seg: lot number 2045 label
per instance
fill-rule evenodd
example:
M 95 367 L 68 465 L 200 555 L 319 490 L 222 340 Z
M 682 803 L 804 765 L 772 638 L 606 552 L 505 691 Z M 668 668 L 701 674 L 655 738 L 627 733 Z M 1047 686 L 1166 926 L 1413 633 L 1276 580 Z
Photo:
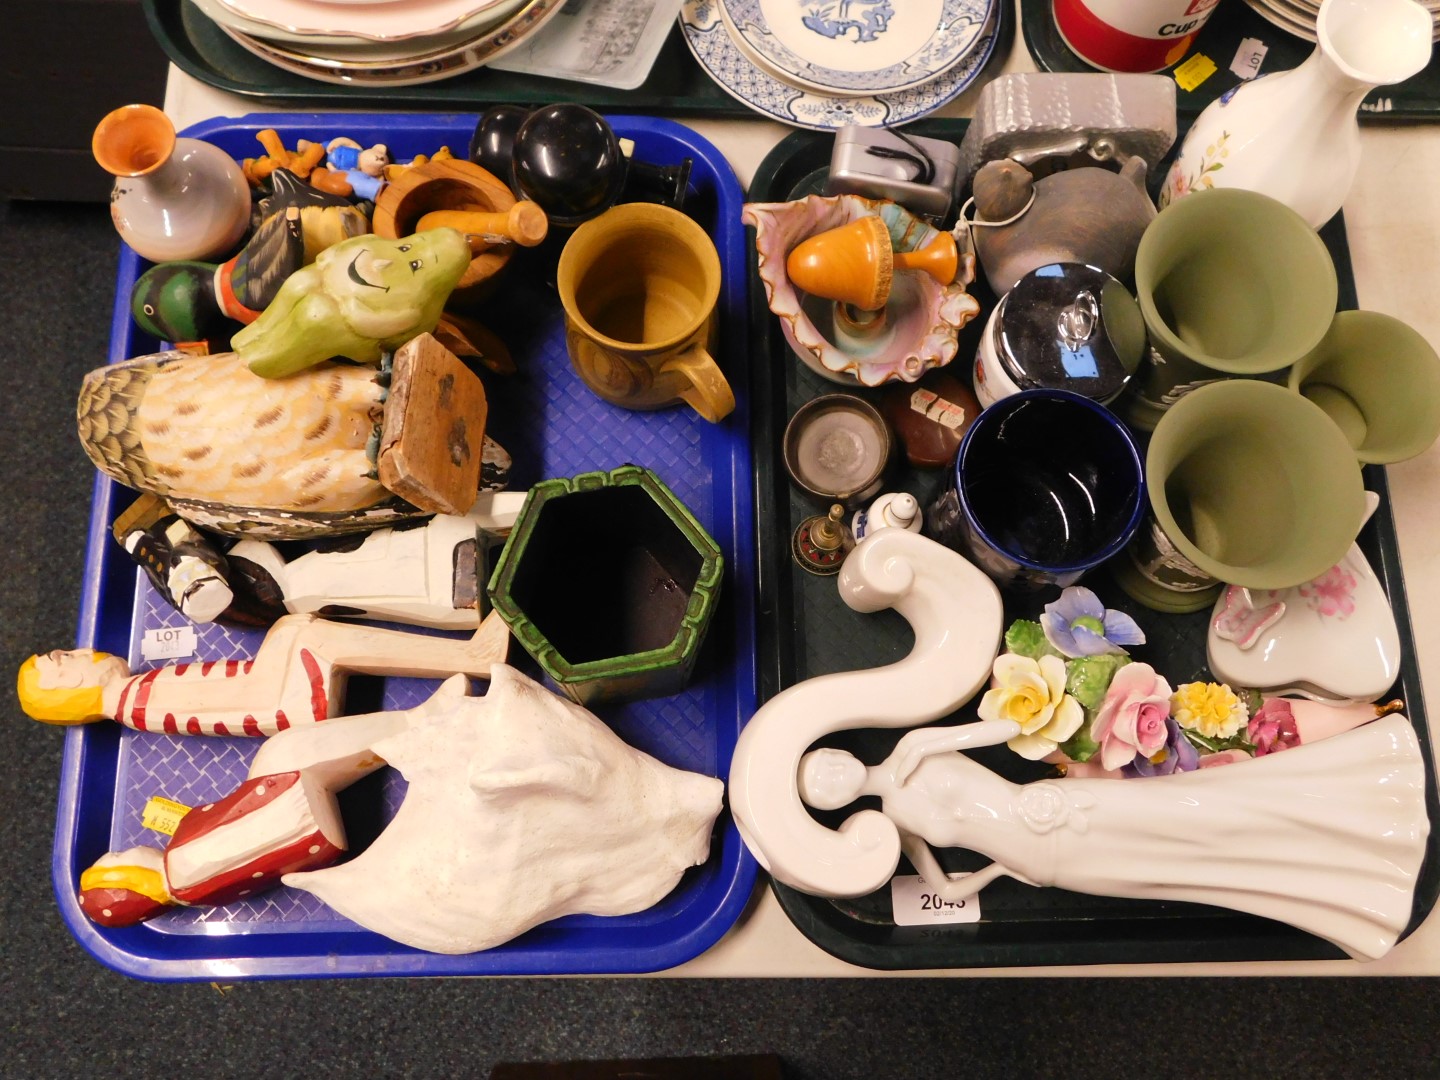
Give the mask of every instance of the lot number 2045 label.
M 896 926 L 917 926 L 970 923 L 978 922 L 981 916 L 978 895 L 952 901 L 945 900 L 918 875 L 903 875 L 891 879 L 891 890 L 893 918 Z M 962 873 L 948 875 L 952 881 L 968 876 Z

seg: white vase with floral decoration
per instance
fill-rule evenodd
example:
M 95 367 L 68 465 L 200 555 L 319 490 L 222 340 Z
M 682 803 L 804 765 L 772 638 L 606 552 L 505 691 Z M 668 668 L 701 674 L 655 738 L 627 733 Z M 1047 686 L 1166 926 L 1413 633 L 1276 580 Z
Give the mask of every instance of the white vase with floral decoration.
M 1243 83 L 1210 104 L 1195 121 L 1167 175 L 1159 200 L 1161 208 L 1192 191 L 1214 187 L 1234 187 L 1260 192 L 1287 204 L 1317 229 L 1341 209 L 1357 171 L 1361 150 L 1357 113 L 1365 96 L 1377 86 L 1400 82 L 1420 72 L 1430 60 L 1433 25 L 1429 11 L 1415 0 L 1322 0 L 1316 24 L 1318 47 L 1299 67 Z

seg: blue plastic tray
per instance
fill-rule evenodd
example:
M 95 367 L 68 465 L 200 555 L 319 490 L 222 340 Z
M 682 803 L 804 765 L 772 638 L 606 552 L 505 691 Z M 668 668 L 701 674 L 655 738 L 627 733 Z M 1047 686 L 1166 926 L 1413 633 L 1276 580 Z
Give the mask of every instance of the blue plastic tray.
M 304 892 L 282 888 L 251 901 L 214 908 L 177 908 L 148 923 L 120 930 L 98 927 L 82 915 L 75 895 L 80 872 L 103 853 L 139 844 L 163 845 L 164 837 L 141 826 L 141 809 L 152 794 L 193 805 L 223 797 L 241 781 L 259 740 L 140 734 L 106 722 L 67 732 L 52 875 L 62 916 L 83 946 L 104 963 L 131 976 L 161 980 L 388 975 L 508 975 L 643 972 L 671 967 L 704 952 L 736 921 L 751 892 L 757 869 L 726 812 L 717 824 L 709 859 L 653 909 L 623 917 L 569 916 L 541 926 L 493 950 L 455 957 L 421 952 L 359 928 Z M 635 140 L 637 159 L 665 165 L 693 158 L 688 210 L 712 233 L 722 261 L 719 358 L 740 403 L 725 423 L 710 425 L 684 407 L 649 413 L 629 412 L 601 402 L 579 382 L 566 359 L 562 310 L 546 278 L 544 258 L 515 258 L 496 294 L 476 314 L 510 346 L 520 370 L 514 377 L 486 377 L 491 433 L 515 458 L 513 488 L 520 490 L 541 479 L 632 463 L 652 468 L 693 511 L 721 546 L 727 562 L 723 596 L 690 687 L 681 695 L 597 711 L 627 741 L 673 766 L 724 778 L 739 730 L 756 708 L 754 636 L 756 548 L 744 338 L 747 281 L 740 184 L 722 154 L 694 132 L 669 120 L 612 116 L 617 134 Z M 139 640 L 146 629 L 183 624 L 109 535 L 109 524 L 133 494 L 103 477 L 96 477 L 78 641 L 128 658 L 140 670 Z M 268 114 L 204 122 L 183 133 L 214 143 L 237 158 L 262 154 L 255 132 L 273 126 L 287 145 L 346 134 L 366 145 L 383 141 L 397 161 L 447 145 L 462 154 L 477 120 L 475 114 L 389 115 Z M 131 287 L 147 263 L 122 246 L 109 361 L 113 363 L 160 347 L 133 326 L 127 309 Z M 405 708 L 428 696 L 437 682 L 411 679 L 351 680 L 349 712 Z M 198 628 L 201 660 L 251 656 L 257 632 L 213 625 Z M 387 821 L 403 796 L 404 780 L 385 769 L 366 794 Z

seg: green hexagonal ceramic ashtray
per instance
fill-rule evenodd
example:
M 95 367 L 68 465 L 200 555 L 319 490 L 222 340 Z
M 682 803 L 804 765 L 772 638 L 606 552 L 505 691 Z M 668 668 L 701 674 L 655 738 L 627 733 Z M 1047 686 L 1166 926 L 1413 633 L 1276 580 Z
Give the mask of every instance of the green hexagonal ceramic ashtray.
M 543 481 L 532 488 L 487 586 L 491 603 L 523 647 L 568 697 L 584 706 L 678 693 L 687 683 L 719 596 L 724 561 L 719 547 L 674 493 L 650 470 L 628 464 L 612 470 Z

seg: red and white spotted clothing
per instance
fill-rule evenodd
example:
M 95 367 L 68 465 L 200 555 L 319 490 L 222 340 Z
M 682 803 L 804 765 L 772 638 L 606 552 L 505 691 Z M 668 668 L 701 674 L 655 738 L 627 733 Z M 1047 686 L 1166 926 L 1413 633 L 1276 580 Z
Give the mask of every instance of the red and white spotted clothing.
M 344 681 L 336 677 L 332 663 L 308 648 L 295 646 L 295 637 L 309 625 L 309 620 L 280 621 L 268 633 L 256 660 L 217 661 L 176 664 L 129 677 L 123 684 L 114 719 L 135 730 L 185 734 L 269 736 L 295 725 L 320 722 L 337 713 Z

